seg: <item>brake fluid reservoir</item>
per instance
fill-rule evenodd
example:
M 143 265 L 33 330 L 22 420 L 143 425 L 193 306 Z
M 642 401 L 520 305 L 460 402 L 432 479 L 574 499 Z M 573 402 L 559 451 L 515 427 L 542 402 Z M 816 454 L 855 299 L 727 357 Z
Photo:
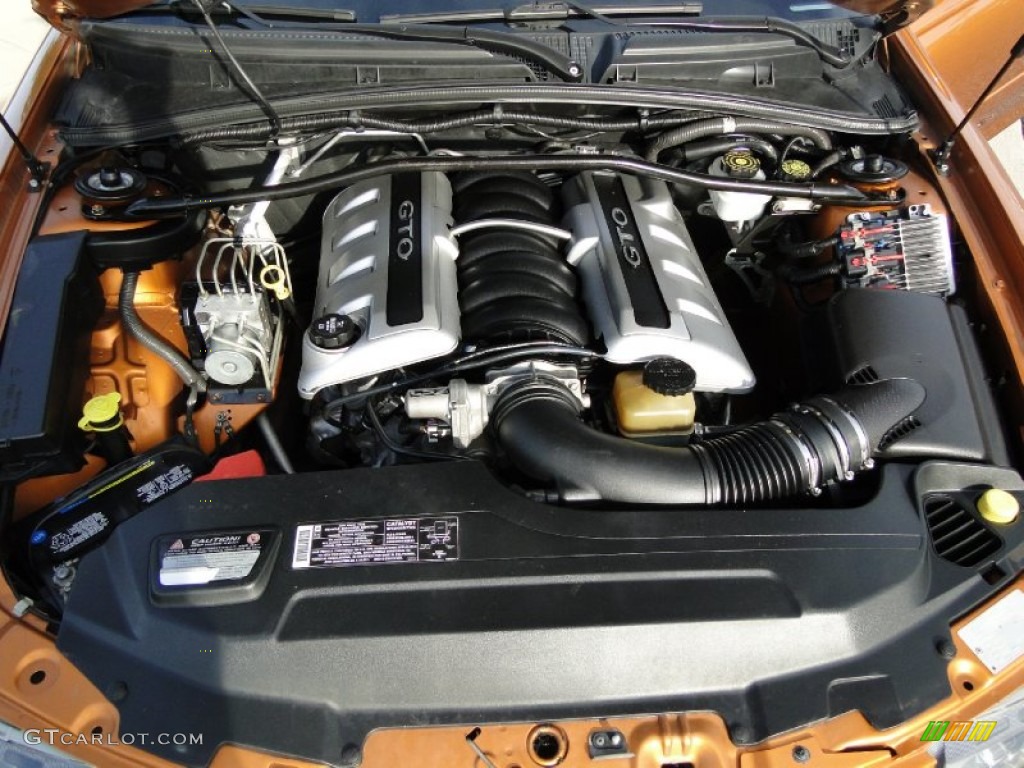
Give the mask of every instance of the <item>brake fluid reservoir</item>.
M 642 371 L 623 371 L 616 376 L 613 387 L 613 398 L 620 433 L 628 437 L 638 437 L 686 433 L 692 430 L 695 418 L 695 400 L 692 392 L 696 377 L 694 369 L 684 362 L 670 358 L 658 358 L 647 363 Z
M 772 196 L 746 192 L 712 190 L 709 194 L 715 211 L 719 218 L 726 222 L 746 222 L 760 219 L 766 208 Z M 709 169 L 710 175 L 740 180 L 764 181 L 766 177 L 757 156 L 750 152 L 736 149 L 728 152 L 714 160 Z

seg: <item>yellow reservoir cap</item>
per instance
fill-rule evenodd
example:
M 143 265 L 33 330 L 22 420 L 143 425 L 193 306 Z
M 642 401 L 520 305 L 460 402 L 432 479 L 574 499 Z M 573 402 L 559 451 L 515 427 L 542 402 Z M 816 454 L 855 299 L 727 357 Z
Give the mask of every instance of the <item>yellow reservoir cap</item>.
M 980 496 L 976 504 L 978 511 L 985 520 L 989 522 L 1004 525 L 1015 522 L 1019 515 L 1020 509 L 1020 503 L 1016 498 L 1005 490 L 993 488 L 986 491 Z
M 103 395 L 95 396 L 85 403 L 83 407 L 83 416 L 78 423 L 79 428 L 85 431 L 104 432 L 114 431 L 123 425 L 123 418 L 120 408 L 121 396 L 117 391 Z

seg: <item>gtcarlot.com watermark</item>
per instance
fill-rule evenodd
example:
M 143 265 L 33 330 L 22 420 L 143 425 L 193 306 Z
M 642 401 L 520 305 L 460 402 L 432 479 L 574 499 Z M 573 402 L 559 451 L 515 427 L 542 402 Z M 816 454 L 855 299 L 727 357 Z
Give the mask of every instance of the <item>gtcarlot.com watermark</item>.
M 157 745 L 164 746 L 197 746 L 203 744 L 203 735 L 198 733 L 123 733 L 119 734 L 97 733 L 71 733 L 56 729 L 29 729 L 23 732 L 24 743 L 32 746 L 45 745 L 61 747 L 90 745 L 97 746 L 114 746 L 118 745 L 133 746 Z

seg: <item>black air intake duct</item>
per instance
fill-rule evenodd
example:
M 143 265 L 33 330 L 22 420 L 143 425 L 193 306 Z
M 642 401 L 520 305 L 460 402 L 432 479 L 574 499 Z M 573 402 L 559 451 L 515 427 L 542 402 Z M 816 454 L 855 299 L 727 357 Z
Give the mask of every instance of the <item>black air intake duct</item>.
M 926 399 L 923 387 L 911 379 L 893 379 L 845 388 L 832 395 L 811 398 L 765 421 L 687 448 L 664 448 L 639 443 L 598 432 L 580 421 L 579 402 L 558 382 L 538 378 L 504 391 L 496 405 L 491 418 L 499 441 L 514 465 L 531 477 L 556 484 L 562 500 L 685 505 L 753 505 L 815 491 L 829 484 L 851 478 L 856 471 L 872 466 L 872 455 L 888 430 L 914 412 Z

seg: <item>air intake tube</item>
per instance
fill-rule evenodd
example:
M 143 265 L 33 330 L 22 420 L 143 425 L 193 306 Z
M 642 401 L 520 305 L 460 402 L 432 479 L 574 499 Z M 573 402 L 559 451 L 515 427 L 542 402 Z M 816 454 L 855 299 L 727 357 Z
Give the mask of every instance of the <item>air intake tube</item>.
M 603 500 L 624 503 L 688 505 L 752 505 L 818 491 L 829 484 L 852 478 L 856 471 L 872 467 L 872 455 L 884 434 L 924 403 L 925 389 L 911 379 L 890 379 L 866 385 L 849 386 L 831 395 L 814 397 L 776 414 L 768 420 L 686 448 L 663 448 L 630 441 L 596 431 L 581 422 L 579 402 L 559 383 L 538 378 L 506 389 L 496 404 L 491 419 L 500 443 L 514 466 L 535 479 L 555 483 L 563 501 L 575 502 Z

